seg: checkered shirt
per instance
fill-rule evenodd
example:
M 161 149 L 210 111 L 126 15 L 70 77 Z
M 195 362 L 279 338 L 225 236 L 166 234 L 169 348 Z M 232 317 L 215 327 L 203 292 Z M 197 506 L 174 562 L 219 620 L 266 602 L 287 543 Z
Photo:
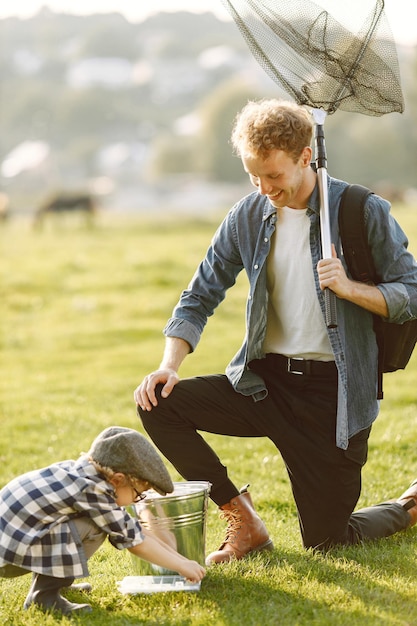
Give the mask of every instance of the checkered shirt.
M 0 566 L 11 564 L 32 571 L 55 577 L 81 577 L 89 575 L 87 561 L 80 539 L 72 532 L 72 519 L 82 516 L 89 517 L 108 538 L 112 545 L 119 549 L 130 548 L 143 542 L 140 523 L 115 503 L 115 494 L 112 485 L 83 457 L 77 461 L 67 460 L 22 475 L 14 479 L 0 491 Z

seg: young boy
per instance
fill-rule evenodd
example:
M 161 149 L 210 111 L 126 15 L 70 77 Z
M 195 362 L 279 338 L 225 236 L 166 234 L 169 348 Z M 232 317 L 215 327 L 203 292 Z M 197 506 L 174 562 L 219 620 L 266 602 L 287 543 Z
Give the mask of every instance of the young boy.
M 173 491 L 173 483 L 157 452 L 144 436 L 128 428 L 114 426 L 106 429 L 97 436 L 87 454 L 82 454 L 78 461 L 67 460 L 18 476 L 0 491 L 0 577 L 10 578 L 33 572 L 33 581 L 24 604 L 25 610 L 33 604 L 44 610 L 53 609 L 66 614 L 92 611 L 90 604 L 73 604 L 60 595 L 60 589 L 71 586 L 75 578 L 89 576 L 87 561 L 107 537 L 114 547 L 127 550 L 139 557 L 167 569 L 173 570 L 193 582 L 199 582 L 206 573 L 201 565 L 182 556 L 172 548 L 144 530 L 137 519 L 132 518 L 123 507 L 140 500 L 144 491 L 151 488 L 164 495 Z M 85 589 L 92 588 L 86 583 L 73 586 Z

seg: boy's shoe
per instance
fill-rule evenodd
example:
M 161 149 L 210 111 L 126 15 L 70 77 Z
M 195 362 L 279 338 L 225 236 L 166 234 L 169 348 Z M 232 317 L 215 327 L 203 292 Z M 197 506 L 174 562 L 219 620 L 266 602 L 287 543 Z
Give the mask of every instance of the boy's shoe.
M 92 612 L 92 607 L 88 604 L 78 604 L 70 602 L 60 594 L 60 589 L 64 587 L 70 587 L 75 579 L 66 577 L 65 579 L 52 577 L 40 574 L 34 574 L 32 584 L 23 606 L 27 610 L 30 606 L 34 605 L 44 611 L 52 610 L 61 612 L 64 616 L 75 613 Z

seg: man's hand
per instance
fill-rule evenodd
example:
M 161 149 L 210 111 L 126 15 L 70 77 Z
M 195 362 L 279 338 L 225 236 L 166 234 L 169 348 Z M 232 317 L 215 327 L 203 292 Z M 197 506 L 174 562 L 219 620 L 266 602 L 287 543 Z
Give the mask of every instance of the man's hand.
M 175 385 L 180 381 L 177 372 L 183 360 L 190 351 L 190 346 L 185 340 L 175 337 L 167 337 L 165 347 L 164 355 L 158 370 L 148 374 L 134 392 L 134 399 L 137 405 L 143 410 L 149 411 L 158 404 L 155 392 L 157 384 L 163 384 L 163 388 L 161 394 L 162 398 L 166 398 L 170 395 Z
M 332 246 L 332 259 L 323 259 L 319 261 L 317 267 L 320 287 L 323 291 L 327 287 L 340 298 L 345 299 L 349 299 L 352 291 L 352 281 L 348 278 L 341 262 L 337 257 L 336 251 L 333 243 Z
M 149 411 L 158 404 L 155 392 L 156 387 L 159 383 L 164 385 L 162 390 L 161 395 L 164 398 L 168 397 L 172 390 L 179 380 L 179 376 L 175 370 L 166 368 L 168 369 L 160 369 L 147 375 L 134 392 L 134 398 L 137 406 L 138 406 L 143 410 Z
M 317 267 L 320 287 L 323 291 L 326 288 L 331 289 L 339 298 L 347 300 L 371 312 L 384 318 L 388 317 L 389 313 L 386 301 L 382 293 L 376 286 L 352 280 L 348 278 L 341 262 L 337 257 L 334 245 L 332 243 L 332 258 L 319 260 Z

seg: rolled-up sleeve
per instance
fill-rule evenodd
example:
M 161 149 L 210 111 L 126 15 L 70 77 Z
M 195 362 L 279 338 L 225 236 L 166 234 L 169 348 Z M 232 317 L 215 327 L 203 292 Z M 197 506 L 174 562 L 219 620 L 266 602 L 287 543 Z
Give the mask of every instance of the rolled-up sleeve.
M 194 324 L 185 319 L 173 317 L 168 320 L 163 332 L 166 337 L 176 337 L 185 340 L 190 346 L 192 352 L 194 351 L 199 341 L 201 334 Z
M 366 220 L 368 231 L 369 242 L 372 252 L 378 277 L 377 286 L 385 298 L 388 309 L 388 321 L 397 323 L 401 323 L 417 317 L 417 264 L 415 259 L 408 249 L 408 241 L 407 237 L 399 224 L 390 213 L 390 204 L 377 196 L 371 195 L 366 211 Z
M 416 305 L 412 306 L 412 300 L 410 296 L 410 292 L 404 284 L 398 283 L 383 283 L 378 285 L 378 287 L 382 293 L 386 301 L 389 314 L 388 321 L 396 323 L 403 323 L 417 317 Z

